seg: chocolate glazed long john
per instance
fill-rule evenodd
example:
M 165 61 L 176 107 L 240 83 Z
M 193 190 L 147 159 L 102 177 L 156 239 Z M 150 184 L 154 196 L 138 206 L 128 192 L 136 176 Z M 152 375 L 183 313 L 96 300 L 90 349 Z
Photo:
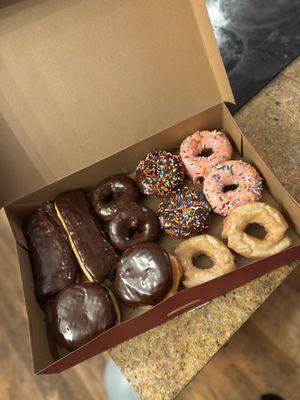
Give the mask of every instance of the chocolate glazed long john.
M 35 292 L 37 297 L 40 302 L 45 302 L 53 298 L 63 289 L 76 281 L 79 272 L 79 268 L 66 234 L 55 212 L 53 203 L 49 202 L 45 202 L 35 211 L 26 227 L 26 236 L 28 240 L 35 285 Z
M 62 223 L 68 235 L 72 247 L 80 266 L 87 278 L 91 281 L 102 282 L 106 279 L 112 279 L 118 255 L 114 248 L 102 233 L 98 225 L 96 220 L 91 211 L 90 205 L 83 190 L 79 189 L 62 193 L 55 199 L 55 207 L 58 217 Z

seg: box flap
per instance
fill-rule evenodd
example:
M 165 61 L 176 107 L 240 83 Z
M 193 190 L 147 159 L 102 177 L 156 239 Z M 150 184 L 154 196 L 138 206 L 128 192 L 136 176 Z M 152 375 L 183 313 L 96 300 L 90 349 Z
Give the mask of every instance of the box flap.
M 102 159 L 206 109 L 224 101 L 233 101 L 233 97 L 210 23 L 204 1 L 196 0 L 81 0 L 57 0 L 49 1 L 27 0 L 0 8 L 0 127 L 2 136 L 1 155 L 1 203 L 6 204 L 79 169 Z

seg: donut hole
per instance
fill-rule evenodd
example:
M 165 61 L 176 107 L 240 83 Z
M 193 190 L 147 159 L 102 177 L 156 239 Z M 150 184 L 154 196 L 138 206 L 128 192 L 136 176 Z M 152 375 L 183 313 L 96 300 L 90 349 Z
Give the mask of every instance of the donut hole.
M 267 233 L 267 232 L 263 226 L 259 224 L 255 223 L 252 223 L 248 224 L 244 232 L 259 239 L 264 239 Z
M 199 153 L 198 154 L 199 157 L 208 157 L 214 153 L 212 152 L 214 152 L 212 148 L 203 148 L 201 152 Z
M 112 191 L 111 191 L 109 192 L 108 192 L 104 194 L 103 195 L 101 199 L 102 203 L 103 203 L 107 204 L 111 202 L 115 197 Z
M 229 184 L 231 185 L 227 185 L 223 186 L 222 191 L 224 193 L 228 192 L 229 191 L 233 191 L 237 189 L 239 185 L 235 184 Z
M 142 233 L 142 230 L 137 226 L 132 226 L 128 228 L 127 236 L 129 239 L 133 239 L 136 235 Z
M 208 269 L 212 267 L 213 266 L 213 262 L 211 258 L 205 254 L 199 253 L 200 254 L 195 254 L 192 259 L 192 262 L 195 267 L 201 269 Z

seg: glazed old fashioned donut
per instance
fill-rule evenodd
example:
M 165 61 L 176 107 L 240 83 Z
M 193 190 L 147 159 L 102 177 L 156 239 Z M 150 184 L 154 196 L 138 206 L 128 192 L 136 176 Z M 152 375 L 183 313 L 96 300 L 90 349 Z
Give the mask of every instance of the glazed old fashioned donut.
M 139 195 L 139 190 L 134 180 L 125 175 L 113 175 L 102 180 L 95 190 L 93 192 L 91 197 L 91 201 L 94 209 L 97 215 L 104 221 L 109 221 L 115 214 L 120 207 L 125 206 L 132 202 L 136 201 Z
M 262 178 L 253 166 L 241 160 L 230 160 L 214 166 L 205 179 L 203 191 L 214 212 L 221 215 L 225 216 L 235 207 L 252 202 L 259 201 L 262 195 Z
M 158 219 L 154 212 L 148 207 L 134 203 L 132 203 L 119 209 L 112 219 L 110 221 L 108 225 L 108 234 L 113 245 L 118 249 L 122 251 L 135 244 L 146 242 L 152 242 L 158 239 L 160 232 L 160 228 Z
M 178 187 L 182 185 L 184 178 L 184 168 L 180 155 L 175 155 L 166 151 L 158 150 L 151 153 L 147 154 L 145 158 L 139 163 L 135 173 L 135 178 L 138 186 L 142 193 L 151 196 L 162 196 Z
M 180 155 L 187 171 L 194 183 L 198 182 L 208 174 L 212 167 L 224 161 L 230 160 L 232 155 L 232 147 L 228 139 L 224 133 L 215 130 L 213 131 L 198 131 L 187 137 L 182 143 L 180 147 Z
M 174 237 L 187 238 L 201 233 L 208 228 L 209 221 L 210 207 L 201 191 L 195 188 L 189 187 L 185 187 L 174 191 L 163 197 L 158 209 L 158 214 L 161 227 L 169 236 Z
M 258 202 L 242 205 L 232 210 L 228 216 L 224 219 L 222 237 L 228 239 L 228 246 L 237 253 L 242 255 L 247 258 L 262 258 L 270 256 L 279 252 L 290 246 L 291 242 L 290 238 L 284 235 L 289 226 L 280 212 L 275 208 L 265 203 Z M 247 225 L 255 223 L 263 226 L 267 232 L 264 238 L 260 239 L 245 232 Z
M 180 243 L 176 248 L 174 253 L 184 269 L 184 278 L 183 285 L 188 288 L 201 284 L 225 274 L 231 271 L 235 268 L 234 257 L 231 252 L 222 241 L 215 237 L 207 234 L 200 235 L 190 238 Z M 197 268 L 193 262 L 194 257 L 198 256 L 204 254 L 211 258 L 214 264 L 211 268 L 205 269 Z

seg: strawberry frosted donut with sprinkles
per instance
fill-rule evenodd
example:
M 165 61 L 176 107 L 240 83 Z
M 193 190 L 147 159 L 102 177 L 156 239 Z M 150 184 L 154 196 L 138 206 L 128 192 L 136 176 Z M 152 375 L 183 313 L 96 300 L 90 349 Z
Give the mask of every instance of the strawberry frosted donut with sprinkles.
M 223 162 L 212 168 L 212 169 L 205 179 L 203 191 L 214 212 L 223 216 L 225 216 L 235 207 L 245 204 L 260 201 L 262 194 L 262 178 L 253 166 L 241 160 L 233 160 L 229 161 Z
M 187 171 L 194 183 L 201 181 L 210 171 L 212 167 L 220 163 L 231 159 L 232 155 L 232 147 L 228 139 L 223 132 L 213 131 L 197 131 L 185 139 L 180 146 L 180 155 Z

